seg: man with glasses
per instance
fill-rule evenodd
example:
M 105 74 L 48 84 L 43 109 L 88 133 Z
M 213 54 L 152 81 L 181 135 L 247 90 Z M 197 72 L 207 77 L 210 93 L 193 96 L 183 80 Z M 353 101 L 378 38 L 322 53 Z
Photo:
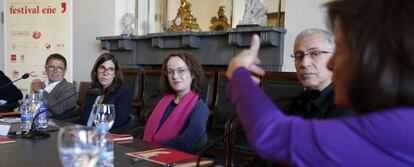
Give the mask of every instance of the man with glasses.
M 47 102 L 49 106 L 48 110 L 54 115 L 60 115 L 68 111 L 74 110 L 77 108 L 76 101 L 76 96 L 72 96 L 76 91 L 76 87 L 71 83 L 67 82 L 64 78 L 67 68 L 67 64 L 66 59 L 61 55 L 56 53 L 50 55 L 47 59 L 45 65 L 45 72 L 48 77 L 48 79 L 42 82 L 38 79 L 33 80 L 31 85 L 32 91 L 38 93 L 43 92 L 43 97 Z M 51 109 L 50 106 L 54 106 Z M 60 103 L 56 105 L 56 103 Z
M 291 56 L 294 60 L 297 73 L 297 78 L 305 89 L 302 93 L 289 104 L 286 106 L 282 106 L 282 111 L 289 115 L 297 115 L 309 119 L 320 119 L 340 117 L 355 115 L 355 113 L 347 109 L 337 107 L 334 103 L 334 93 L 332 83 L 332 71 L 328 70 L 327 66 L 328 62 L 332 56 L 335 49 L 335 40 L 333 34 L 327 31 L 319 29 L 311 28 L 303 31 L 298 34 L 295 40 L 294 47 L 294 52 Z M 263 166 L 267 167 L 274 166 L 279 166 L 279 164 L 275 164 L 274 162 L 266 161 L 258 157 L 254 157 L 251 161 L 246 163 L 249 166 Z
M 335 42 L 333 34 L 324 30 L 312 28 L 313 29 L 307 29 L 298 34 L 295 40 L 294 47 L 294 52 L 291 56 L 294 60 L 297 73 L 297 77 L 301 84 L 305 87 L 305 91 L 292 103 L 286 111 L 287 114 L 298 115 L 307 118 L 315 118 L 320 119 L 346 116 L 355 114 L 353 112 L 346 109 L 338 108 L 334 103 L 334 94 L 332 84 L 332 72 L 327 67 L 328 62 L 332 56 L 335 49 Z

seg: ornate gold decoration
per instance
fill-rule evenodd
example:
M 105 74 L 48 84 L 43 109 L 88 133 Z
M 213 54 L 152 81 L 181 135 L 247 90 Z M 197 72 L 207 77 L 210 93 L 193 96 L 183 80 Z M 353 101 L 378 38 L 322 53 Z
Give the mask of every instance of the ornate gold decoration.
M 172 25 L 171 26 L 168 30 L 168 32 L 175 32 L 190 31 L 194 31 L 198 32 L 201 31 L 198 24 L 197 25 L 197 20 L 193 15 L 190 8 L 191 6 L 191 4 L 185 0 L 181 0 L 181 4 L 178 10 L 176 18 L 172 21 Z
M 213 16 L 210 22 L 213 24 L 210 27 L 210 31 L 213 31 L 222 30 L 226 29 L 230 27 L 230 24 L 228 23 L 228 19 L 226 15 L 225 16 L 224 6 L 220 6 L 218 12 L 217 11 L 218 17 L 214 16 L 214 18 Z

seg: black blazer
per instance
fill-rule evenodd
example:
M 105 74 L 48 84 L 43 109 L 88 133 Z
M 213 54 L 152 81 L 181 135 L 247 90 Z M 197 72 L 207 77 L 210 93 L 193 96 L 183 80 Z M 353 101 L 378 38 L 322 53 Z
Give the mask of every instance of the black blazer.
M 9 85 L 5 87 L 0 89 L 0 100 L 4 100 L 8 102 L 6 104 L 16 103 L 19 100 L 23 98 L 23 95 L 21 91 L 13 84 L 9 84 Z M 9 83 L 12 82 L 1 70 L 0 73 L 0 87 Z
M 105 95 L 105 97 L 102 103 L 103 104 L 114 104 L 115 106 L 115 119 L 114 124 L 112 128 L 120 127 L 121 126 L 127 123 L 129 119 L 129 114 L 131 113 L 132 107 L 132 92 L 129 88 L 124 86 L 120 86 L 113 92 L 109 94 Z M 85 96 L 85 100 L 83 108 L 83 112 L 81 114 L 81 122 L 82 124 L 86 125 L 90 114 L 94 103 L 96 99 L 97 95 L 93 95 L 88 92 Z

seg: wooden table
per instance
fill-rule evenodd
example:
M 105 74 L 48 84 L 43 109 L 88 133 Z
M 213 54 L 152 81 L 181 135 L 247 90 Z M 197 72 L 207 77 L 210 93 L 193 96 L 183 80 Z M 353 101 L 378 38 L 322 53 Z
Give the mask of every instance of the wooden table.
M 53 130 L 50 133 L 50 138 L 44 139 L 35 139 L 11 138 L 17 142 L 5 144 L 0 144 L 0 167 L 41 167 L 52 166 L 50 167 L 62 166 L 62 165 L 59 159 L 57 144 L 58 127 L 72 125 L 74 124 L 54 120 L 50 120 L 48 125 L 57 126 L 50 128 Z M 130 142 L 132 143 L 126 145 L 122 144 L 114 144 L 114 155 L 115 159 L 114 162 L 115 166 L 127 167 L 131 166 L 154 167 L 158 167 L 162 165 L 147 161 L 142 161 L 134 163 L 131 162 L 132 157 L 125 155 L 125 153 L 139 151 L 147 150 L 151 149 L 147 143 L 141 140 L 137 139 Z M 19 130 L 19 124 L 13 124 L 11 130 Z

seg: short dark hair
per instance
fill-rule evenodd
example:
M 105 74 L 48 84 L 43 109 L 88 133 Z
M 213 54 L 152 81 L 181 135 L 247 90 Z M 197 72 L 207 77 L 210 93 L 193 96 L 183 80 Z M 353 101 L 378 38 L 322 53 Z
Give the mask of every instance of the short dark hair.
M 98 67 L 105 62 L 110 60 L 111 61 L 114 63 L 115 67 L 115 74 L 114 72 L 115 77 L 114 77 L 113 81 L 110 86 L 108 86 L 104 91 L 103 89 L 103 94 L 107 94 L 115 91 L 118 87 L 122 85 L 123 77 L 123 76 L 118 63 L 114 56 L 115 55 L 113 55 L 109 53 L 104 53 L 100 55 L 96 61 L 91 72 L 91 78 L 92 82 L 94 82 L 99 83 L 98 76 Z
M 351 65 L 349 69 L 352 75 L 351 82 L 348 89 L 348 97 L 353 108 L 360 113 L 366 113 L 388 108 L 400 106 L 414 106 L 414 75 L 411 73 L 414 68 L 414 23 L 411 18 L 414 18 L 414 1 L 410 0 L 336 0 L 326 4 L 328 11 L 330 26 L 334 31 L 334 26 L 340 26 L 344 35 L 345 41 L 350 48 L 351 58 Z
M 59 60 L 63 62 L 64 63 L 64 67 L 66 70 L 67 66 L 67 62 L 65 58 L 60 54 L 56 53 L 49 55 L 46 60 L 45 63 L 45 65 L 48 65 L 48 61 L 53 59 L 54 60 Z
M 163 60 L 162 73 L 160 81 L 160 86 L 162 91 L 166 93 L 176 94 L 176 93 L 170 85 L 168 80 L 167 71 L 167 63 L 171 57 L 178 57 L 180 58 L 186 63 L 193 78 L 191 85 L 191 89 L 199 94 L 201 93 L 202 89 L 204 86 L 204 76 L 203 69 L 202 67 L 194 56 L 189 53 L 185 52 L 177 52 L 171 54 Z

